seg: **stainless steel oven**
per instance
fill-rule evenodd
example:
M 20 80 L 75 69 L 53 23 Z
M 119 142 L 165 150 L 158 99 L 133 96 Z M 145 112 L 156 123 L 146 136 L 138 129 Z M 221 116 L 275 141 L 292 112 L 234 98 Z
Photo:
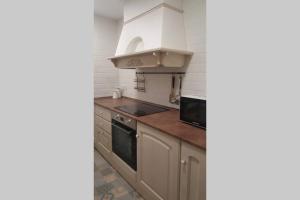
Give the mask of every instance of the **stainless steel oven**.
M 136 121 L 132 119 L 117 113 L 112 112 L 112 151 L 133 169 L 136 170 L 137 168 L 137 164 L 136 159 L 137 153 L 136 146 L 137 148 L 136 129 Z

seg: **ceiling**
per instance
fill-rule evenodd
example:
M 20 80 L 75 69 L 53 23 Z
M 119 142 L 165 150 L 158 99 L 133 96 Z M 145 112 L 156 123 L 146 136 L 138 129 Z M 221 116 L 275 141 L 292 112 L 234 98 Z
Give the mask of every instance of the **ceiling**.
M 95 14 L 110 18 L 115 19 L 119 19 L 123 18 L 123 10 L 124 0 L 94 0 L 94 12 Z

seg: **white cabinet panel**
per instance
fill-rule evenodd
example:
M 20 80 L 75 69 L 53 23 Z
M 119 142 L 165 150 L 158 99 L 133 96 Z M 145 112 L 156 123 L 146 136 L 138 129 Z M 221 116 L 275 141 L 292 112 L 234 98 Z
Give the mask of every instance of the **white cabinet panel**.
M 137 176 L 137 184 L 139 191 L 146 199 L 153 200 L 177 200 L 179 195 L 178 186 L 179 188 L 179 161 L 180 141 L 177 139 L 159 131 L 143 124 L 138 123 L 138 148 L 137 157 L 138 161 Z
M 182 141 L 181 150 L 181 166 L 180 189 L 180 200 L 206 200 L 206 152 L 203 150 Z

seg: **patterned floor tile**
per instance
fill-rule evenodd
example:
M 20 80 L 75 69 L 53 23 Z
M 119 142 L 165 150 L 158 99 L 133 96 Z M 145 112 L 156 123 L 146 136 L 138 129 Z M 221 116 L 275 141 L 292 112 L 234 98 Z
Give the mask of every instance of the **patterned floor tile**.
M 94 154 L 94 188 L 95 186 L 94 193 L 94 199 L 97 200 L 143 200 L 143 198 L 124 180 L 110 165 L 95 149 Z

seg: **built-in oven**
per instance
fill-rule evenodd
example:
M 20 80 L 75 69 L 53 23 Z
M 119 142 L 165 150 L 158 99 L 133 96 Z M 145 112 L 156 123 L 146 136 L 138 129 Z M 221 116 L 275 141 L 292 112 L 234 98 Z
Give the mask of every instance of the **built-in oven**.
M 136 171 L 137 167 L 136 156 L 137 158 L 137 149 L 136 128 L 136 121 L 132 119 L 114 112 L 112 114 L 112 151 L 133 169 Z

